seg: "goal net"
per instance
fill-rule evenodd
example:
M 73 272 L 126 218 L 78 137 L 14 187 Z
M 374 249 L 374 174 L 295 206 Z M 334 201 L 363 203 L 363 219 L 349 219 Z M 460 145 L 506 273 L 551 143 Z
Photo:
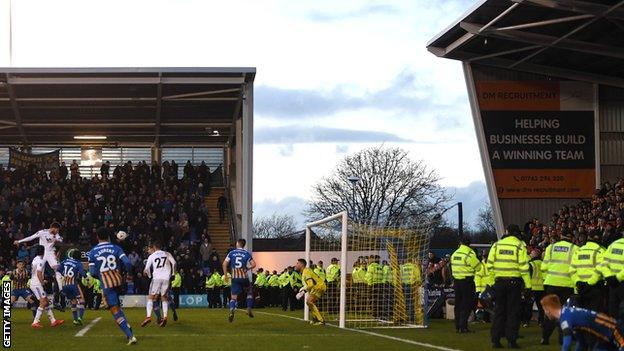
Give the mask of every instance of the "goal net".
M 341 327 L 360 328 L 405 328 L 426 327 L 426 296 L 422 264 L 429 247 L 429 230 L 425 228 L 384 228 L 348 222 L 346 211 L 306 225 L 306 260 L 317 273 L 325 273 L 327 290 L 317 304 L 327 323 L 337 324 Z M 305 320 L 309 320 L 310 316 L 306 305 L 303 313 Z

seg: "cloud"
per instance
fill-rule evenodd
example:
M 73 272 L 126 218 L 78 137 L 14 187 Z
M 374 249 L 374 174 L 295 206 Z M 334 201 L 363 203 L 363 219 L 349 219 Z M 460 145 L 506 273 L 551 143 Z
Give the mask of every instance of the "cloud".
M 399 13 L 399 9 L 386 4 L 371 4 L 351 10 L 338 13 L 332 13 L 316 11 L 311 12 L 308 16 L 309 19 L 320 22 L 332 22 L 342 20 L 354 19 L 359 18 L 378 15 L 393 15 Z
M 474 225 L 478 222 L 478 212 L 484 205 L 489 203 L 489 199 L 486 186 L 483 181 L 475 181 L 464 187 L 447 187 L 448 192 L 455 195 L 453 197 L 453 202 L 462 202 L 463 208 L 463 214 L 464 222 Z M 456 224 L 457 222 L 457 210 L 454 208 L 445 213 L 445 218 L 450 222 Z
M 294 151 L 294 147 L 293 144 L 285 144 L 279 147 L 279 152 L 280 156 L 284 157 L 288 157 L 292 156 Z
M 388 87 L 356 96 L 350 93 L 348 87 L 338 86 L 328 91 L 301 89 L 289 89 L 263 85 L 255 87 L 256 103 L 256 111 L 260 114 L 273 118 L 299 120 L 306 117 L 327 117 L 339 112 L 369 108 L 387 111 L 394 111 L 397 115 L 412 118 L 418 117 L 423 112 L 433 111 L 447 115 L 445 118 L 454 118 L 453 114 L 457 113 L 457 101 L 446 101 L 442 103 L 437 101 L 429 83 L 423 83 L 426 79 L 414 73 L 405 70 L 396 76 Z
M 366 143 L 389 142 L 410 142 L 391 133 L 383 132 L 321 127 L 307 127 L 296 125 L 290 125 L 279 127 L 259 127 L 254 132 L 254 142 L 259 144 L 266 143 L 288 144 L 295 143 L 337 142 L 355 142 Z M 292 153 L 292 146 L 283 150 L 279 149 L 282 156 L 287 156 Z
M 292 196 L 294 197 L 287 197 L 280 200 L 268 199 L 253 203 L 253 215 L 254 219 L 262 217 L 269 217 L 275 213 L 280 214 L 285 214 L 293 216 L 298 226 L 303 227 L 306 222 L 306 219 L 303 213 L 307 205 L 307 201 L 303 198 Z
M 345 154 L 347 153 L 349 149 L 348 145 L 337 145 L 336 148 L 336 153 L 339 154 Z

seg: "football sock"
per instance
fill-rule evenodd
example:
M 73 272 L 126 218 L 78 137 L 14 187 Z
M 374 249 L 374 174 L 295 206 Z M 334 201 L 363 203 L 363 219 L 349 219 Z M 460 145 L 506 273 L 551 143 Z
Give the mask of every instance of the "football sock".
M 79 318 L 82 318 L 84 315 L 85 310 L 84 305 L 83 303 L 78 303 L 77 306 L 78 310 L 78 314 Z
M 151 317 L 152 312 L 153 308 L 153 301 L 148 299 L 146 303 L 146 315 L 148 318 Z
M 78 318 L 77 308 L 75 303 L 72 303 L 71 306 L 71 310 L 74 321 L 75 320 Z
M 133 336 L 133 335 L 132 331 L 130 327 L 127 322 L 126 318 L 122 310 L 121 309 L 116 313 L 112 315 L 119 326 L 129 339 Z
M 315 304 L 310 303 L 308 305 L 313 315 L 318 321 L 322 322 L 324 321 L 323 317 Z
M 55 278 L 58 285 L 57 286 L 58 292 L 63 286 L 63 278 L 60 272 L 55 272 Z
M 230 311 L 234 311 L 236 308 L 236 300 L 231 299 L 229 302 L 229 307 Z
M 54 323 L 56 320 L 54 316 L 54 314 L 50 306 L 48 306 L 47 305 L 46 310 L 48 317 L 49 318 L 51 323 Z
M 38 306 L 34 319 L 33 323 L 41 321 L 40 320 L 41 316 L 43 312 L 43 308 L 39 307 Z
M 162 305 L 163 317 L 166 318 L 167 318 L 168 312 L 168 302 L 166 301 L 162 301 Z
M 253 307 L 253 303 L 254 301 L 253 296 L 248 295 L 246 299 L 247 304 L 247 308 L 250 309 Z

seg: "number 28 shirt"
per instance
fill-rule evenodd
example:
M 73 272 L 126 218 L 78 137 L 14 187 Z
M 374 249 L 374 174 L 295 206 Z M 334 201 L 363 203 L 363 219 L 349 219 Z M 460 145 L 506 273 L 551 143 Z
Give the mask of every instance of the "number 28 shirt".
M 123 281 L 121 270 L 122 264 L 128 272 L 131 267 L 131 262 L 120 247 L 116 245 L 106 242 L 104 242 L 97 245 L 88 253 L 89 271 L 92 275 L 98 277 L 101 282 L 104 289 L 117 287 L 122 285 Z

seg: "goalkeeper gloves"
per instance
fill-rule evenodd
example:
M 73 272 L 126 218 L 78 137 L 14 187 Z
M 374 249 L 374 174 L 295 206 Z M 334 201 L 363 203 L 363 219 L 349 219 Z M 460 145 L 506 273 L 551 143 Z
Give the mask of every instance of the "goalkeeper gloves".
M 305 287 L 301 287 L 299 291 L 296 295 L 297 300 L 299 300 L 305 295 L 306 291 L 306 287 L 304 286 Z

